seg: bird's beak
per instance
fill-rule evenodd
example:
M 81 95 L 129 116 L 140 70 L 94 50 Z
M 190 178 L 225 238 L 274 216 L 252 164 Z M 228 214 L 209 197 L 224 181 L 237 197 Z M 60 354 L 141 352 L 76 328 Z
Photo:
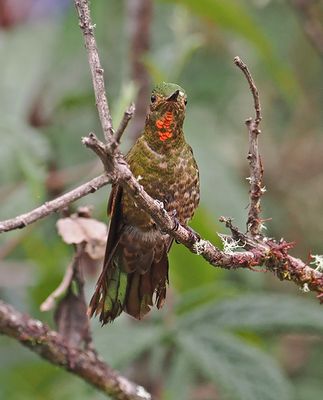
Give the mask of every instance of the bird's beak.
M 169 96 L 166 100 L 169 101 L 177 101 L 177 100 L 180 90 L 176 90 L 174 93 Z

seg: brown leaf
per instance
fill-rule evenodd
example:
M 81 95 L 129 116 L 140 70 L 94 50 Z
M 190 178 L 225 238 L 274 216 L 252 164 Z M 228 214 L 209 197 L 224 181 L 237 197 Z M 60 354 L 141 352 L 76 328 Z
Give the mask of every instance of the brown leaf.
M 102 261 L 104 254 L 104 245 L 103 247 L 103 255 L 99 259 L 95 259 L 95 258 L 89 256 L 85 248 L 85 251 L 81 261 L 80 268 L 83 273 L 87 276 L 97 277 L 98 271 L 102 265 Z
M 59 303 L 55 311 L 54 317 L 58 331 L 64 337 L 68 344 L 77 347 L 83 343 L 88 342 L 89 336 L 89 325 L 88 318 L 86 313 L 87 307 L 85 302 L 83 296 L 75 295 L 70 288 L 66 295 Z
M 106 224 L 91 218 L 83 218 L 79 217 L 81 218 L 77 218 L 78 223 L 81 227 L 85 233 L 88 240 L 86 241 L 104 241 L 106 240 L 107 232 L 107 228 Z
M 58 230 L 58 232 L 61 236 L 64 242 L 68 244 L 78 244 L 84 241 L 88 241 L 85 233 L 82 229 L 82 228 L 78 223 L 76 218 L 72 218 L 68 217 L 70 218 L 66 218 L 60 219 L 58 220 L 56 225 Z
M 78 217 L 77 215 L 72 215 L 71 217 L 59 219 L 57 222 L 57 228 L 64 241 L 69 244 L 78 244 L 85 242 L 86 244 L 85 251 L 92 260 L 100 260 L 104 255 L 107 233 L 107 226 L 103 223 L 91 218 Z

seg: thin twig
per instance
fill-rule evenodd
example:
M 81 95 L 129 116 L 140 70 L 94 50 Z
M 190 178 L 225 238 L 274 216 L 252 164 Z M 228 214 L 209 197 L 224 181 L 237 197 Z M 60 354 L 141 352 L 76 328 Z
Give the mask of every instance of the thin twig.
M 61 282 L 57 288 L 50 294 L 40 306 L 40 310 L 44 312 L 53 309 L 56 303 L 56 300 L 60 297 L 66 292 L 72 281 L 74 272 L 75 256 L 72 261 L 68 266 L 66 270 L 63 278 Z
M 240 58 L 241 57 L 235 56 L 234 61 L 235 65 L 239 67 L 241 69 L 245 76 L 248 82 L 251 92 L 253 96 L 255 112 L 256 113 L 254 122 L 255 124 L 255 129 L 257 129 L 260 122 L 262 118 L 261 113 L 261 108 L 260 104 L 259 95 L 257 88 L 249 70 L 247 66 Z
M 261 113 L 261 109 L 258 90 L 246 64 L 238 57 L 234 57 L 234 62 L 241 70 L 244 74 L 248 82 L 254 101 L 255 117 L 254 119 L 250 118 L 245 121 L 249 132 L 249 150 L 247 158 L 249 162 L 250 176 L 249 178 L 250 182 L 250 202 L 247 223 L 247 231 L 253 236 L 257 236 L 261 230 L 261 221 L 260 217 L 261 207 L 260 208 L 261 197 L 265 190 L 262 186 L 263 169 L 258 147 L 258 135 L 262 132 L 258 129 L 262 118 Z
M 111 182 L 111 179 L 105 174 L 103 174 L 67 193 L 51 201 L 47 202 L 27 213 L 17 216 L 17 217 L 0 222 L 0 233 L 22 228 L 59 210 L 65 208 L 69 204 L 95 191 Z
M 55 331 L 51 331 L 48 326 L 37 320 L 33 319 L 26 315 L 22 314 L 6 303 L 0 301 L 0 333 L 18 340 L 21 344 L 25 346 L 53 364 L 61 367 L 85 380 L 90 384 L 117 400 L 150 400 L 151 396 L 147 393 L 143 387 L 139 386 L 128 380 L 106 364 L 92 351 L 87 351 L 67 345 L 63 337 Z
M 115 140 L 119 145 L 122 136 L 124 132 L 127 127 L 130 120 L 133 116 L 135 111 L 135 106 L 132 102 L 129 107 L 125 112 L 118 128 L 115 133 L 114 138 L 115 136 Z
M 113 159 L 111 156 L 113 153 L 115 146 L 113 143 L 113 149 L 111 145 L 107 145 L 98 139 L 96 135 L 92 132 L 87 136 L 82 138 L 82 144 L 83 144 L 87 147 L 92 149 L 100 159 L 107 174 L 111 174 L 113 167 L 112 168 Z
M 106 92 L 104 80 L 104 71 L 102 67 L 98 53 L 94 32 L 95 25 L 92 24 L 88 2 L 87 0 L 74 0 L 79 19 L 79 25 L 82 30 L 86 49 L 87 49 L 88 59 L 92 77 L 97 108 L 104 135 L 106 142 L 111 143 L 114 133 L 112 124 L 112 120 L 106 95 Z

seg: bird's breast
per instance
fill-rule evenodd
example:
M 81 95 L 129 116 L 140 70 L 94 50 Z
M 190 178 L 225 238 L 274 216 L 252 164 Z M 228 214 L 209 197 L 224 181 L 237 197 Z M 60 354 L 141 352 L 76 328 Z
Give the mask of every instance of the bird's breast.
M 129 163 L 131 169 L 133 173 L 148 194 L 155 199 L 162 202 L 165 208 L 169 212 L 176 212 L 176 216 L 181 223 L 186 223 L 192 217 L 199 202 L 199 176 L 197 166 L 190 150 L 164 155 L 150 153 L 149 157 L 146 153 L 142 153 L 140 161 L 130 158 Z M 154 229 L 155 225 L 149 215 L 140 209 L 129 195 L 125 192 L 122 202 L 122 211 L 127 224 L 137 226 L 144 230 Z

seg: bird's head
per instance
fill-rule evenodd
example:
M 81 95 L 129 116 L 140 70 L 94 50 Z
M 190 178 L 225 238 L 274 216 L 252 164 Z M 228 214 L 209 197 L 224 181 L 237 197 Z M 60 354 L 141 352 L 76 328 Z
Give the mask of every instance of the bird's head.
M 156 132 L 154 133 L 158 136 L 155 138 L 162 142 L 168 142 L 177 137 L 175 136 L 182 134 L 182 128 L 185 116 L 185 112 L 187 101 L 187 97 L 185 91 L 177 84 L 163 82 L 157 85 L 156 85 L 152 92 L 149 112 L 148 112 L 146 120 L 146 126 L 148 126 L 151 133 Z

